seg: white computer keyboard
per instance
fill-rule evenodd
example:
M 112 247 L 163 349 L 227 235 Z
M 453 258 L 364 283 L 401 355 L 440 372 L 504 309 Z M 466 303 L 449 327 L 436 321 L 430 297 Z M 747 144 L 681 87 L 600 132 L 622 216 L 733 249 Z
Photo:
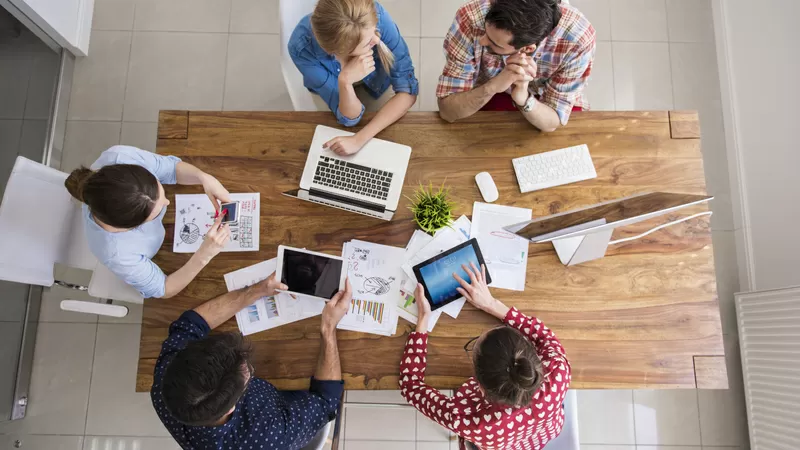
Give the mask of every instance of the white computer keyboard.
M 576 146 L 528 156 L 512 159 L 521 192 L 524 193 L 547 188 L 595 178 L 597 175 L 587 145 Z

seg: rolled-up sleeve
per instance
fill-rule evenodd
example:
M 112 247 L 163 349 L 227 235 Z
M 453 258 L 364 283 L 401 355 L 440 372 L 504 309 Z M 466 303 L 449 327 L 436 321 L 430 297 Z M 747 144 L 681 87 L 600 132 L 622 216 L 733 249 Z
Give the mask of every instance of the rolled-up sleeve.
M 103 262 L 110 271 L 123 281 L 137 290 L 145 298 L 160 298 L 164 296 L 167 276 L 152 260 L 141 255 L 134 255 L 128 258 L 113 258 Z
M 596 48 L 594 37 L 594 29 L 590 27 L 580 43 L 575 43 L 575 50 L 566 52 L 569 58 L 548 81 L 545 85 L 541 101 L 555 110 L 558 115 L 562 125 L 566 125 L 570 117 L 573 107 L 584 88 L 590 76 Z
M 390 82 L 395 93 L 403 92 L 413 95 L 418 95 L 419 91 L 419 82 L 415 75 L 415 70 L 410 54 L 408 46 L 402 36 L 398 27 L 391 17 L 380 4 L 376 3 L 376 7 L 380 18 L 379 25 L 381 32 L 381 40 L 392 53 L 395 57 L 395 61 L 390 73 Z
M 349 127 L 357 125 L 363 116 L 365 109 L 363 103 L 358 117 L 352 118 L 344 116 L 339 110 L 339 98 L 338 77 L 323 66 L 310 49 L 311 43 L 310 37 L 306 35 L 307 31 L 301 22 L 293 33 L 289 43 L 289 53 L 295 65 L 302 75 L 304 85 L 309 91 L 318 95 L 322 98 L 336 117 L 338 122 L 344 126 Z
M 310 384 L 309 392 L 313 395 L 320 397 L 326 404 L 325 411 L 328 415 L 329 420 L 333 420 L 338 410 L 339 404 L 344 392 L 344 384 L 343 380 L 318 380 L 312 377 Z
M 463 7 L 457 11 L 454 21 L 445 38 L 443 45 L 446 61 L 436 89 L 436 98 L 444 98 L 452 94 L 473 90 L 477 78 L 478 66 L 475 60 L 475 54 L 472 36 L 472 25 L 467 10 Z

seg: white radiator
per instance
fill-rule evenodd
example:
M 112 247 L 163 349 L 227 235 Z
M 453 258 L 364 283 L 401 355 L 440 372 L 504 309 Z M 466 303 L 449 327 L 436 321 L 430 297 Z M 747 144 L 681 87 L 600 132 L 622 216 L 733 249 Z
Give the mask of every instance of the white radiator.
M 736 304 L 749 428 L 751 450 L 800 450 L 800 287 L 771 291 L 736 294 Z

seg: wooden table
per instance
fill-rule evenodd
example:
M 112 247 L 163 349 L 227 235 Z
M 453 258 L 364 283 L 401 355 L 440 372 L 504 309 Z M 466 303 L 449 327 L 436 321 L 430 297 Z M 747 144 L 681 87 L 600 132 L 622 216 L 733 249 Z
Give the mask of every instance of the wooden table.
M 574 388 L 674 388 L 723 387 L 727 382 L 708 215 L 658 231 L 646 238 L 610 247 L 605 258 L 569 268 L 559 262 L 551 244 L 531 245 L 525 292 L 494 290 L 496 297 L 544 320 L 561 338 L 572 363 Z M 473 202 L 482 200 L 473 178 L 478 171 L 489 171 L 497 182 L 501 204 L 532 208 L 534 218 L 647 191 L 663 191 L 697 194 L 706 193 L 697 118 L 694 112 L 575 112 L 568 126 L 550 134 L 539 134 L 518 113 L 481 113 L 455 124 L 444 123 L 436 113 L 411 113 L 377 137 L 411 146 L 413 151 L 403 193 L 409 196 L 420 183 L 448 184 L 458 204 L 457 213 L 470 215 Z M 180 295 L 168 300 L 145 300 L 137 383 L 139 392 L 150 389 L 154 363 L 171 322 L 186 310 L 226 292 L 223 274 L 274 257 L 279 243 L 340 255 L 343 242 L 354 238 L 404 247 L 415 228 L 404 198 L 393 221 L 386 222 L 281 196 L 281 192 L 298 187 L 315 125 L 338 126 L 330 113 L 282 112 L 207 112 L 161 111 L 158 132 L 158 153 L 175 155 L 217 177 L 231 192 L 260 192 L 262 200 L 260 252 L 220 254 Z M 250 336 L 254 346 L 253 361 L 257 374 L 283 389 L 305 388 L 315 366 L 319 344 L 319 316 Z M 340 331 L 338 337 L 346 389 L 397 389 L 399 359 L 411 324 L 401 319 L 394 338 Z M 471 363 L 462 348 L 467 340 L 495 324 L 496 320 L 467 305 L 456 320 L 443 315 L 430 338 L 427 381 L 438 388 L 455 388 L 471 375 Z M 589 144 L 598 175 L 597 179 L 527 194 L 520 194 L 511 163 L 511 158 L 583 143 Z M 167 237 L 155 260 L 168 274 L 183 265 L 190 255 L 172 253 L 174 212 L 166 214 Z M 706 209 L 703 205 L 615 231 L 614 238 L 636 235 L 656 225 Z M 168 195 L 202 192 L 196 187 L 168 187 Z M 234 319 L 221 326 L 222 330 L 237 330 Z

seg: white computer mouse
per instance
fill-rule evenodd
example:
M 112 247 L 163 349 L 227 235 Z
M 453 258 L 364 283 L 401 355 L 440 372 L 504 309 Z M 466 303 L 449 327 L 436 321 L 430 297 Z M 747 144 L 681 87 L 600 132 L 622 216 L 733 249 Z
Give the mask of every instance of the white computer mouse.
M 499 194 L 495 183 L 491 175 L 487 172 L 481 172 L 475 176 L 475 179 L 480 191 L 482 196 L 485 201 L 490 203 L 495 201 L 499 198 Z

